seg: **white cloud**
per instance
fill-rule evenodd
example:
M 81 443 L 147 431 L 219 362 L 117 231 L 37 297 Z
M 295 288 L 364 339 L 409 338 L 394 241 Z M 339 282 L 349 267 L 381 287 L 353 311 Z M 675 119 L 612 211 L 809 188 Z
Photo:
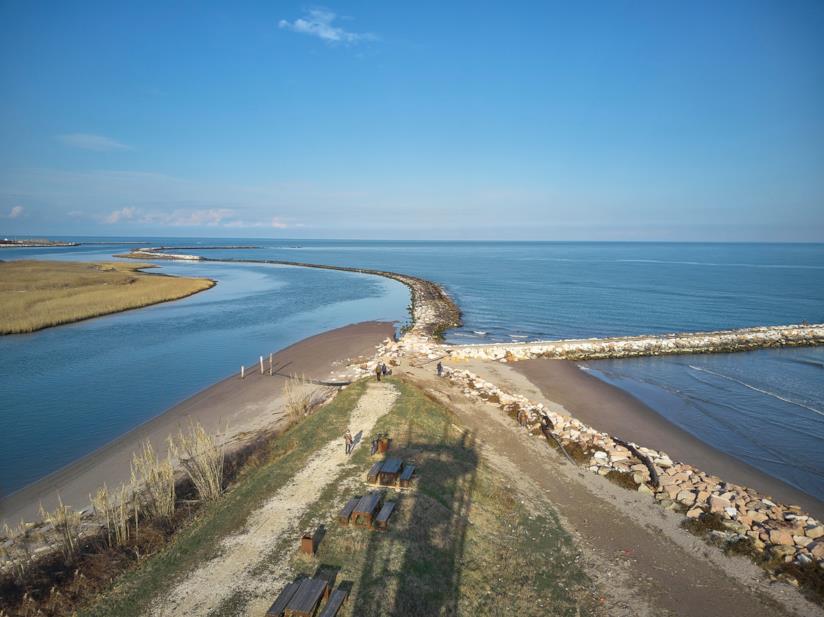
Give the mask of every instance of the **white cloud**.
M 230 220 L 235 216 L 235 211 L 227 208 L 190 209 L 180 208 L 171 211 L 159 210 L 149 210 L 132 207 L 125 207 L 106 214 L 101 220 L 106 224 L 131 223 L 146 225 L 151 224 L 178 227 L 227 226 L 238 226 L 239 221 Z
M 82 133 L 73 133 L 71 134 L 62 134 L 57 136 L 57 140 L 63 144 L 70 147 L 88 150 L 99 151 L 114 151 L 131 150 L 131 147 L 105 136 Z
M 111 212 L 103 218 L 103 222 L 109 224 L 115 224 L 122 221 L 128 221 L 133 219 L 135 215 L 135 208 L 127 207 L 122 208 L 122 209 Z
M 14 219 L 19 218 L 23 213 L 25 209 L 21 206 L 17 205 L 12 207 L 8 215 L 8 219 Z
M 350 32 L 332 23 L 338 18 L 335 13 L 324 9 L 311 9 L 304 18 L 298 18 L 292 22 L 281 19 L 278 24 L 279 28 L 299 33 L 317 37 L 331 44 L 339 43 L 352 44 L 366 40 L 375 40 L 374 34 L 366 33 L 360 33 Z
M 278 229 L 285 229 L 289 227 L 290 226 L 277 217 L 274 217 L 271 222 L 271 227 Z

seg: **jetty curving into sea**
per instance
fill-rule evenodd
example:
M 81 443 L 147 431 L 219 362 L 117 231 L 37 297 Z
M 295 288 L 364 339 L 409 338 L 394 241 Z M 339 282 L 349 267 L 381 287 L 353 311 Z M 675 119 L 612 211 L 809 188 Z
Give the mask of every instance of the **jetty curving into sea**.
M 575 360 L 611 359 L 645 356 L 740 352 L 768 348 L 824 345 L 824 324 L 767 326 L 704 332 L 689 332 L 606 338 L 570 339 L 515 343 L 501 343 L 462 345 L 440 344 L 439 352 L 455 359 L 481 359 L 514 361 L 537 358 L 553 358 Z M 173 259 L 236 263 L 259 263 L 360 273 L 384 277 L 400 282 L 410 288 L 412 326 L 406 333 L 407 342 L 421 351 L 442 339 L 444 332 L 461 325 L 461 311 L 455 302 L 439 284 L 413 275 L 381 270 L 281 260 L 243 259 L 217 259 L 185 254 L 169 254 L 165 250 L 190 250 L 204 247 L 169 247 L 143 248 L 122 256 L 139 259 Z

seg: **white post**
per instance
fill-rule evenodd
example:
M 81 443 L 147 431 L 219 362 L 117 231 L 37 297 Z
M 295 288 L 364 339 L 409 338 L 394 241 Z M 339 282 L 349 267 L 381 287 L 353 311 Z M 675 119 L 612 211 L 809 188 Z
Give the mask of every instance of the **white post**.
M 241 367 L 241 371 L 240 376 L 241 374 L 241 379 L 244 379 L 245 377 L 245 368 L 242 364 Z
M 269 375 L 272 376 L 273 374 L 273 355 L 271 352 L 269 355 Z
M 264 373 L 264 366 L 263 357 L 262 354 L 259 358 L 260 374 L 263 375 Z

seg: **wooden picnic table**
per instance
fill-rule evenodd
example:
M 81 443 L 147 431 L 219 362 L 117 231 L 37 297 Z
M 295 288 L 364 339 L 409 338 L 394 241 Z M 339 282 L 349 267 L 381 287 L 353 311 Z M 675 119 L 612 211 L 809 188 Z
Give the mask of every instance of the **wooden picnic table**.
M 357 524 L 362 524 L 371 526 L 374 515 L 382 500 L 382 492 L 373 491 L 361 498 L 351 514 L 351 520 Z M 365 519 L 365 523 L 359 521 L 361 518 Z
M 326 580 L 319 578 L 308 578 L 301 581 L 300 585 L 291 598 L 288 603 L 285 610 L 285 617 L 312 617 L 317 609 L 321 599 L 326 593 L 328 589 L 328 584 Z
M 398 458 L 392 457 L 385 460 L 379 472 L 379 479 L 382 484 L 394 484 L 397 482 L 401 469 L 403 465 L 403 461 Z

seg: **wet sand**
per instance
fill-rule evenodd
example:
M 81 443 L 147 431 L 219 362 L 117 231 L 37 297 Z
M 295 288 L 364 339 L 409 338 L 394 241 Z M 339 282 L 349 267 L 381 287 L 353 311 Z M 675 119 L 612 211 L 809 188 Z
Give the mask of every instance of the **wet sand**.
M 295 375 L 332 384 L 347 380 L 341 373 L 351 359 L 373 356 L 377 345 L 394 333 L 394 324 L 383 322 L 366 322 L 329 331 L 303 340 L 278 352 L 273 358 L 274 376 L 268 376 L 268 357 L 265 362 L 266 375 L 260 375 L 256 359 L 249 359 L 246 366 L 253 366 L 242 381 L 237 373 L 205 389 L 94 452 L 30 485 L 0 500 L 0 522 L 5 521 L 11 525 L 23 520 L 38 519 L 39 503 L 48 509 L 55 507 L 58 491 L 64 503 L 80 509 L 89 505 L 89 495 L 105 483 L 112 489 L 129 478 L 131 456 L 143 440 L 149 439 L 162 457 L 166 455 L 166 438 L 195 419 L 211 432 L 226 431 L 226 438 L 230 440 L 255 431 L 274 428 L 282 417 L 280 401 L 285 381 Z
M 813 497 L 731 456 L 717 450 L 669 421 L 632 395 L 580 370 L 574 362 L 550 359 L 537 359 L 518 362 L 508 365 L 528 379 L 548 399 L 563 406 L 570 414 L 600 431 L 648 447 L 665 451 L 675 460 L 691 464 L 726 481 L 749 487 L 788 505 L 798 505 L 817 518 L 824 519 L 824 503 Z

